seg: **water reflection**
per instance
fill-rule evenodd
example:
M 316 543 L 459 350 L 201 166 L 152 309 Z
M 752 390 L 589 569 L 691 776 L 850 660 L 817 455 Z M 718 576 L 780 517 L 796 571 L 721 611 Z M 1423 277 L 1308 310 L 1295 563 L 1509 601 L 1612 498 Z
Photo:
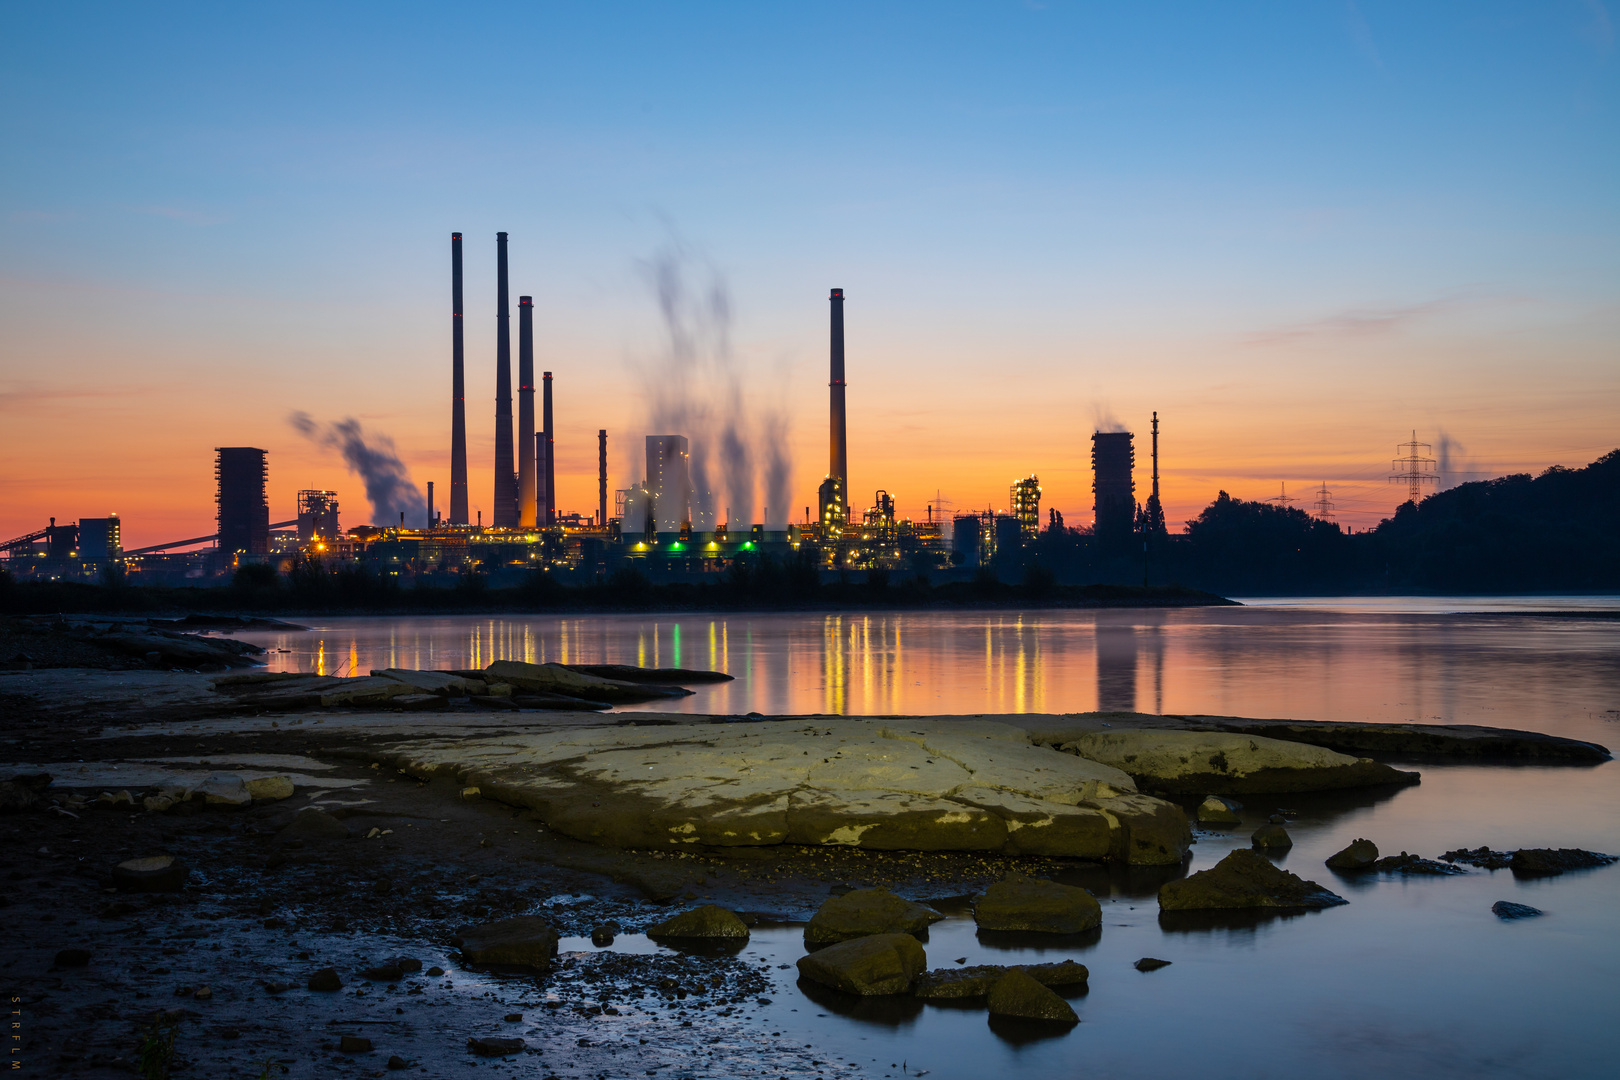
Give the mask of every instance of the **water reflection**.
M 1620 695 L 1620 637 L 1612 620 L 1567 616 L 1342 613 L 1272 608 L 1198 610 L 555 617 L 525 616 L 330 620 L 307 632 L 242 634 L 246 640 L 289 651 L 269 655 L 272 669 L 353 675 L 384 667 L 475 669 L 498 659 L 714 668 L 736 675 L 734 683 L 706 687 L 681 703 L 647 706 L 706 713 L 953 714 L 1111 710 L 1360 720 L 1473 722 L 1571 733 L 1570 726 L 1590 727 L 1587 737 L 1605 738 L 1595 724 Z

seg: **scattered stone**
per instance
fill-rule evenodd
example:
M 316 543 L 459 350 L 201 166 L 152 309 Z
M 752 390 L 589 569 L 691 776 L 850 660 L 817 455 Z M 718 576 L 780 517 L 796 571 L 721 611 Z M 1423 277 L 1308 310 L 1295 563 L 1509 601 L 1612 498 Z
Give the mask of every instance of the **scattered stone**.
M 57 968 L 72 968 L 89 966 L 92 954 L 88 950 L 80 948 L 70 948 L 61 950 L 55 955 L 54 963 Z
M 1494 851 L 1486 847 L 1482 846 L 1476 849 L 1458 849 L 1446 852 L 1439 858 L 1448 862 L 1459 862 L 1488 870 L 1507 869 L 1511 864 L 1513 853 Z
M 391 1055 L 385 1066 L 390 1070 L 401 1070 L 409 1068 L 409 1062 L 396 1055 Z
M 1498 901 L 1492 905 L 1491 911 L 1501 920 L 1513 920 L 1540 916 L 1544 914 L 1542 910 L 1526 905 L 1505 901 Z
M 913 983 L 911 991 L 914 996 L 927 1000 L 942 1000 L 981 997 L 987 995 L 996 982 L 1011 968 L 1001 965 L 977 965 L 970 967 L 947 969 L 938 969 L 920 974 Z M 1090 971 L 1083 965 L 1070 960 L 1054 963 L 1016 966 L 1044 986 L 1073 986 L 1087 983 Z
M 468 786 L 461 789 L 460 794 L 461 799 L 474 799 L 481 797 L 481 789 L 476 786 Z
M 177 803 L 173 798 L 163 795 L 149 796 L 142 799 L 142 805 L 147 812 L 163 812 L 172 808 Z
M 410 957 L 399 957 L 391 962 L 404 973 L 413 973 L 422 971 L 423 966 L 420 960 Z
M 328 967 L 315 972 L 307 981 L 307 990 L 314 992 L 335 992 L 342 989 L 343 984 L 334 968 Z
M 1021 970 L 1013 969 L 1001 977 L 990 990 L 987 1003 L 990 1015 L 1071 1024 L 1078 1023 L 1078 1016 L 1063 998 Z
M 974 918 L 980 928 L 990 930 L 1025 931 L 1065 934 L 1078 933 L 1098 927 L 1101 921 L 1100 903 L 1086 889 L 1010 873 L 1005 879 L 990 886 L 974 903 Z
M 293 796 L 295 789 L 290 777 L 282 775 L 247 780 L 244 785 L 252 801 L 256 802 L 279 801 Z
M 1148 972 L 1155 971 L 1167 966 L 1171 966 L 1171 961 L 1150 957 L 1144 957 L 1135 962 L 1134 968 L 1140 972 Z
M 593 944 L 599 947 L 605 947 L 611 945 L 620 929 L 617 923 L 611 921 L 592 929 L 590 937 Z
M 749 937 L 749 928 L 736 914 L 720 906 L 710 904 L 686 911 L 657 924 L 646 931 L 647 937 L 655 939 L 707 938 L 744 939 Z
M 514 1037 L 493 1037 L 469 1038 L 467 1046 L 475 1055 L 489 1057 L 502 1057 L 523 1052 L 526 1047 L 525 1039 Z
M 193 991 L 192 996 L 194 1000 L 211 1000 L 213 993 L 211 987 L 205 985 L 197 988 Z
M 98 805 L 108 808 L 116 808 L 122 806 L 133 806 L 134 800 L 130 793 L 125 789 L 116 793 L 108 792 L 102 792 L 96 800 Z
M 1402 851 L 1399 855 L 1385 857 L 1376 861 L 1370 868 L 1377 871 L 1413 875 L 1449 876 L 1467 874 L 1466 869 L 1451 863 L 1425 859 Z
M 1281 824 L 1269 823 L 1260 827 L 1252 834 L 1251 843 L 1254 848 L 1268 850 L 1276 850 L 1287 849 L 1293 847 L 1293 842 L 1286 830 Z
M 1372 841 L 1359 837 L 1343 849 L 1328 858 L 1324 864 L 1330 868 L 1343 871 L 1359 871 L 1372 867 L 1379 859 L 1378 849 Z
M 831 945 L 803 957 L 796 963 L 800 975 L 814 982 L 853 994 L 865 996 L 900 994 L 906 992 L 914 981 L 927 967 L 925 951 L 915 937 L 905 933 L 888 933 L 860 937 Z
M 497 967 L 520 967 L 544 973 L 550 970 L 552 959 L 557 955 L 558 935 L 545 920 L 535 916 L 519 916 L 487 924 L 459 928 L 453 941 L 460 947 L 465 962 L 473 965 Z
M 292 987 L 288 983 L 277 981 L 265 981 L 262 985 L 266 992 L 272 995 L 278 995 L 285 992 Z
M 1239 813 L 1243 805 L 1235 800 L 1215 795 L 1208 795 L 1196 810 L 1196 819 L 1201 824 L 1226 825 L 1238 825 L 1241 820 Z
M 1060 746 L 1062 750 L 1123 770 L 1145 789 L 1182 796 L 1200 793 L 1243 794 L 1314 791 L 1418 782 L 1418 774 L 1399 771 L 1367 758 L 1355 758 L 1326 748 L 1261 736 L 1217 732 L 1148 729 L 1090 732 Z
M 211 775 L 194 788 L 194 794 L 201 795 L 206 804 L 237 807 L 249 805 L 253 800 L 243 779 L 236 774 L 216 773 Z
M 1605 866 L 1615 862 L 1620 857 L 1579 849 L 1520 849 L 1513 853 L 1510 865 L 1515 874 L 1530 876 L 1553 876 L 1572 870 Z
M 291 822 L 277 834 L 276 839 L 283 843 L 294 840 L 314 842 L 349 838 L 353 835 L 346 824 L 318 807 L 305 807 L 296 814 Z
M 344 1053 L 361 1053 L 373 1051 L 372 1041 L 368 1038 L 348 1035 L 342 1035 L 339 1042 L 339 1050 Z
M 504 1015 L 504 1021 L 514 1023 L 523 1021 L 523 1014 L 519 1013 L 513 1013 Z
M 117 865 L 112 872 L 112 882 L 119 891 L 129 893 L 168 893 L 181 891 L 189 874 L 189 869 L 181 861 L 170 855 L 160 855 L 128 860 Z
M 853 890 L 825 900 L 805 928 L 804 937 L 807 944 L 835 943 L 878 934 L 917 934 L 926 930 L 929 925 L 945 917 L 929 906 L 902 898 L 883 888 Z
M 1272 908 L 1318 909 L 1349 903 L 1313 881 L 1305 880 L 1274 865 L 1253 850 L 1239 849 L 1231 852 L 1213 867 L 1180 880 L 1166 883 L 1159 891 L 1160 908 L 1167 911 Z
M 445 975 L 445 969 L 436 965 L 427 969 L 425 973 L 428 977 L 432 977 L 436 978 Z
M 358 972 L 359 976 L 368 981 L 393 983 L 403 978 L 404 973 L 398 963 L 390 962 Z

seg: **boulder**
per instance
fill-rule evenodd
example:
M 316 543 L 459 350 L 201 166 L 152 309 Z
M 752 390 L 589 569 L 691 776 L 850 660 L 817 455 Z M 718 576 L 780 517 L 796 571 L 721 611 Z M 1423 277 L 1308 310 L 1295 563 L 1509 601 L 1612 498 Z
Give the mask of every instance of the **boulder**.
M 343 983 L 334 968 L 328 967 L 320 970 L 311 975 L 306 984 L 309 991 L 327 993 L 336 992 L 342 989 Z
M 112 872 L 113 885 L 121 892 L 148 893 L 168 893 L 181 891 L 189 874 L 189 869 L 178 859 L 169 855 L 159 855 L 128 860 L 117 865 Z
M 1459 862 L 1490 870 L 1503 869 L 1511 867 L 1513 852 L 1494 851 L 1484 846 L 1475 849 L 1457 849 L 1445 852 L 1440 858 L 1448 862 Z
M 749 928 L 735 913 L 717 905 L 709 904 L 683 912 L 659 923 L 645 931 L 648 937 L 654 939 L 745 939 L 749 937 Z M 611 932 L 607 938 L 611 944 Z
M 618 847 L 801 845 L 851 846 L 875 850 L 988 851 L 1172 865 L 1184 858 L 1192 834 L 1181 807 L 1135 792 L 1132 779 L 1115 768 L 1031 744 L 1028 733 L 1009 724 L 974 721 L 887 721 L 842 719 L 765 724 L 681 724 L 512 732 L 472 737 L 440 737 L 397 744 L 377 756 L 414 777 L 448 776 L 492 799 L 537 810 L 551 830 L 585 842 Z
M 370 671 L 369 675 L 402 683 L 421 693 L 447 697 L 454 696 L 458 697 L 485 694 L 487 684 L 482 680 L 467 678 L 451 672 L 442 671 L 390 668 Z
M 507 684 L 515 690 L 555 694 L 606 702 L 637 702 L 663 698 L 677 698 L 691 695 L 692 691 L 680 687 L 639 683 L 603 678 L 574 671 L 556 663 L 536 664 L 512 660 L 501 660 L 491 664 L 485 669 L 487 682 Z
M 800 975 L 807 979 L 848 993 L 865 996 L 900 994 L 906 992 L 914 981 L 927 967 L 925 951 L 915 937 L 904 933 L 888 933 L 861 937 L 828 946 L 801 958 L 797 964 Z
M 991 885 L 974 901 L 974 918 L 980 928 L 988 930 L 1024 931 L 1066 934 L 1078 933 L 1098 927 L 1102 918 L 1100 904 L 1091 893 L 1082 888 L 1011 873 L 1004 879 Z
M 1520 849 L 1513 853 L 1510 863 L 1511 869 L 1515 874 L 1527 876 L 1553 876 L 1572 870 L 1606 866 L 1616 861 L 1616 856 L 1578 849 Z
M 360 977 L 368 981 L 385 982 L 398 982 L 403 978 L 404 972 L 396 962 L 391 961 L 359 972 Z
M 1134 968 L 1140 972 L 1152 972 L 1171 965 L 1171 961 L 1150 957 L 1144 957 L 1135 962 Z
M 1254 848 L 1261 849 L 1279 850 L 1291 848 L 1294 843 L 1284 827 L 1279 824 L 1269 823 L 1260 827 L 1252 834 L 1251 843 Z
M 209 776 L 193 789 L 193 794 L 202 796 L 205 804 L 236 807 L 247 806 L 252 802 L 252 798 L 243 779 L 239 775 L 227 773 L 216 773 Z
M 348 826 L 320 808 L 311 806 L 301 809 L 289 824 L 277 834 L 276 839 L 282 843 L 292 840 L 315 841 L 346 839 L 353 836 Z
M 1402 772 L 1367 758 L 1356 758 L 1320 747 L 1261 736 L 1217 732 L 1144 729 L 1085 733 L 1061 746 L 1062 750 L 1124 770 L 1144 789 L 1178 795 L 1211 793 L 1227 795 L 1314 791 L 1417 782 L 1418 774 Z
M 1159 904 L 1163 911 L 1253 909 L 1318 909 L 1348 903 L 1344 899 L 1323 888 L 1317 882 L 1305 880 L 1276 866 L 1252 850 L 1239 849 L 1233 851 L 1213 867 L 1177 881 L 1168 882 L 1159 889 Z
M 325 707 L 344 705 L 355 706 L 386 703 L 392 698 L 420 692 L 414 687 L 391 679 L 367 676 L 343 679 L 339 685 L 331 686 L 319 691 L 319 704 Z
M 1208 795 L 1196 809 L 1196 819 L 1200 824 L 1217 825 L 1238 825 L 1241 820 L 1239 813 L 1243 805 L 1235 800 L 1215 795 Z
M 54 965 L 59 968 L 87 967 L 92 957 L 90 951 L 80 948 L 69 948 L 58 951 L 54 959 Z
M 927 1000 L 947 1000 L 986 996 L 996 982 L 1010 969 L 1001 965 L 976 965 L 962 968 L 937 969 L 920 974 L 911 987 L 912 996 Z M 1087 984 L 1090 971 L 1083 965 L 1070 960 L 1054 963 L 1016 966 L 1044 986 L 1073 986 Z
M 516 1037 L 507 1037 L 491 1036 L 480 1038 L 469 1038 L 467 1043 L 468 1049 L 478 1056 L 499 1057 L 522 1053 L 526 1048 L 526 1040 Z
M 146 796 L 142 800 L 142 807 L 149 812 L 165 812 L 177 804 L 174 798 L 165 795 Z
M 904 933 L 917 935 L 945 916 L 926 905 L 902 898 L 882 888 L 852 890 L 826 900 L 805 927 L 804 937 L 807 944 L 835 943 L 871 935 Z
M 1078 1023 L 1078 1017 L 1066 1001 L 1027 973 L 1013 968 L 995 982 L 989 993 L 987 1002 L 990 1015 L 995 1016 L 1069 1024 Z
M 245 780 L 245 787 L 252 801 L 257 802 L 278 801 L 291 797 L 294 793 L 294 786 L 290 777 L 282 775 Z
M 1491 911 L 1501 920 L 1513 920 L 1540 916 L 1545 913 L 1539 909 L 1526 905 L 1505 901 L 1498 901 L 1492 905 Z
M 1343 871 L 1356 871 L 1368 869 L 1379 859 L 1378 849 L 1374 843 L 1364 838 L 1358 838 L 1341 850 L 1328 858 L 1324 863 L 1330 868 Z
M 467 963 L 480 966 L 524 968 L 544 973 L 550 970 L 552 960 L 557 954 L 558 935 L 548 922 L 536 916 L 519 916 L 481 925 L 458 929 L 454 939 Z
M 1370 869 L 1382 872 L 1399 873 L 1405 875 L 1453 876 L 1467 874 L 1467 870 L 1450 862 L 1429 860 L 1402 851 L 1399 855 L 1385 857 L 1375 862 Z
M 339 1050 L 344 1053 L 363 1053 L 372 1051 L 373 1047 L 370 1038 L 348 1035 L 341 1035 L 339 1042 Z
M 1098 809 L 1105 815 L 1110 827 L 1110 860 L 1136 865 L 1176 865 L 1184 860 L 1192 838 L 1192 831 L 1184 810 L 1180 806 L 1146 795 L 1132 793 L 1085 801 L 1083 805 Z

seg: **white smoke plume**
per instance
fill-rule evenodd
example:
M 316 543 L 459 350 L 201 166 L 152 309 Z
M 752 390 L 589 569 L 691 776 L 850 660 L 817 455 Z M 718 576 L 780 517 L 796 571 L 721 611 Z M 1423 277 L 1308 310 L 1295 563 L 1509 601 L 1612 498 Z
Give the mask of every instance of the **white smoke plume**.
M 1094 431 L 1104 433 L 1119 433 L 1127 430 L 1123 423 L 1113 414 L 1110 406 L 1105 403 L 1093 402 L 1092 407 Z
M 362 478 L 372 509 L 372 524 L 382 526 L 398 526 L 403 511 L 407 527 L 420 528 L 427 524 L 426 500 L 409 476 L 408 470 L 398 456 L 392 438 L 384 434 L 366 434 L 357 420 L 351 417 L 340 421 L 322 424 L 303 411 L 294 411 L 287 421 L 304 436 L 323 448 L 340 452 L 351 472 Z
M 787 417 L 782 408 L 749 401 L 746 372 L 741 371 L 731 347 L 732 305 L 728 286 L 717 268 L 701 264 L 678 242 L 672 241 L 642 265 L 643 275 L 658 305 L 664 339 L 657 355 L 637 366 L 647 399 L 641 434 L 684 436 L 688 440 L 693 528 L 703 532 L 726 520 L 734 530 L 755 524 L 761 486 L 770 520 L 763 522 L 770 529 L 782 529 L 791 516 L 791 461 L 786 443 Z M 631 473 L 641 472 L 642 438 L 636 437 L 630 446 L 635 462 Z

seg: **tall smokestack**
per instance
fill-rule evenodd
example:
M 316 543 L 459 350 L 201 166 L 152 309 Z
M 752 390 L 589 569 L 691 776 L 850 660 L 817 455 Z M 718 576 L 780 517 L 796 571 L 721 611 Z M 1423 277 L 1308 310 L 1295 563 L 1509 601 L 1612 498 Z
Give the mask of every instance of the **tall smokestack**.
M 451 234 L 453 311 L 452 326 L 453 358 L 451 481 L 452 485 L 450 519 L 452 525 L 468 525 L 468 495 L 463 326 L 462 236 L 459 232 Z
M 830 455 L 829 476 L 838 479 L 844 503 L 846 518 L 851 499 L 848 485 L 845 396 L 844 294 L 842 288 L 833 288 L 830 296 L 831 308 Z
M 517 443 L 518 448 L 527 448 L 533 443 L 535 436 L 533 312 L 532 296 L 519 296 L 519 431 Z M 522 451 L 519 455 L 518 491 L 519 525 L 523 528 L 533 528 L 545 523 L 537 518 L 537 467 L 532 455 Z
M 599 500 L 597 524 L 597 528 L 605 528 L 607 519 L 607 500 L 608 482 L 607 459 L 607 429 L 599 429 Z
M 433 530 L 435 526 L 434 515 L 434 481 L 427 481 L 427 530 Z
M 556 521 L 555 476 L 555 437 L 553 416 L 552 373 L 548 371 L 543 373 L 543 400 L 542 404 L 545 452 L 545 461 L 543 477 L 545 496 L 543 506 L 545 527 L 553 527 Z
M 514 472 L 512 415 L 507 240 L 507 232 L 497 232 L 498 256 L 496 415 L 492 523 L 494 527 L 514 527 L 518 524 L 516 478 Z

